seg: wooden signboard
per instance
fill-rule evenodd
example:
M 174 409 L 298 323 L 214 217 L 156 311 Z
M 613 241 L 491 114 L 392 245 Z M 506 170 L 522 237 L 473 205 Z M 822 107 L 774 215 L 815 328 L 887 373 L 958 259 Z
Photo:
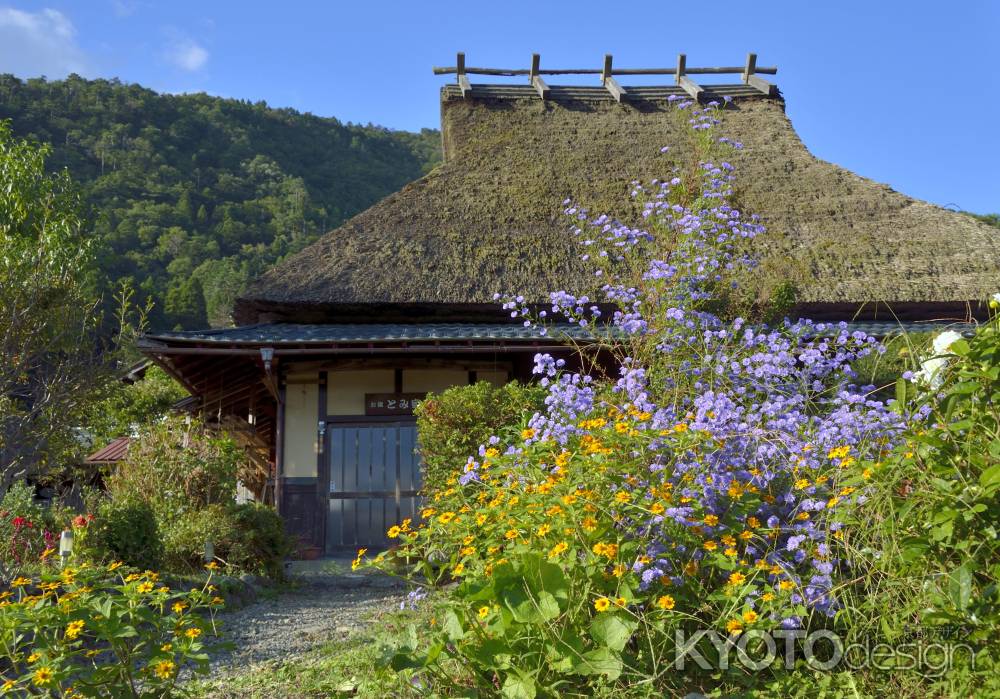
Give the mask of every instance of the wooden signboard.
M 409 416 L 413 415 L 413 410 L 419 402 L 425 398 L 426 393 L 366 393 L 365 398 L 365 415 L 372 416 Z

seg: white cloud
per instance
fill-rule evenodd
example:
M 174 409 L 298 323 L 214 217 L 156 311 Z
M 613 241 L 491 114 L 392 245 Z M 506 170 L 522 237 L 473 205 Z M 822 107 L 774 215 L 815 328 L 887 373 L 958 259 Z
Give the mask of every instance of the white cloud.
M 170 63 L 183 70 L 192 72 L 200 70 L 207 62 L 209 57 L 208 51 L 193 40 L 183 39 L 172 42 L 166 49 L 165 57 Z
M 60 78 L 72 73 L 87 74 L 90 61 L 76 43 L 76 30 L 69 18 L 57 10 L 45 9 L 32 13 L 8 7 L 0 7 L 0 70 L 27 77 L 44 75 L 51 78 Z

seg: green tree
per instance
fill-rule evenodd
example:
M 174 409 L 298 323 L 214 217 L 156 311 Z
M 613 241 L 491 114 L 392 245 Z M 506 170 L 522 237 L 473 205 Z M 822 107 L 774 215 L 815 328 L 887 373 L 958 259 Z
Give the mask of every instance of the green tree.
M 177 328 L 190 328 L 205 327 L 207 323 L 207 314 L 203 288 L 200 281 L 192 276 L 188 278 L 174 282 L 168 290 L 165 305 L 165 310 L 168 318 Z
M 9 123 L 0 121 L 0 308 L 3 314 L 0 324 L 0 496 L 18 477 L 56 467 L 81 448 L 76 429 L 85 408 L 107 384 L 114 355 L 98 342 L 103 321 L 94 282 L 96 241 L 84 224 L 81 199 L 66 171 L 49 175 L 44 168 L 49 147 L 14 138 Z

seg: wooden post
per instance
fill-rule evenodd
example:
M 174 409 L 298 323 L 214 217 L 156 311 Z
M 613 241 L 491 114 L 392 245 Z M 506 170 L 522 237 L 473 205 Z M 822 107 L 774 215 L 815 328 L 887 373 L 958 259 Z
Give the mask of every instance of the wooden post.
M 686 91 L 694 100 L 699 101 L 701 96 L 704 91 L 702 87 L 698 85 L 686 76 L 686 54 L 678 54 L 677 66 L 675 75 L 676 83 Z
M 540 54 L 533 52 L 532 57 L 531 68 L 529 74 L 531 83 L 535 88 L 539 95 L 543 99 L 547 99 L 549 95 L 549 88 L 539 75 L 540 63 Z
M 465 71 L 465 56 L 464 52 L 458 52 L 456 60 L 456 71 L 457 81 L 461 91 L 463 98 L 467 97 L 468 93 L 471 92 L 471 85 Z
M 615 101 L 620 103 L 626 94 L 624 89 L 619 85 L 612 75 L 612 63 L 613 59 L 611 54 L 606 54 L 604 58 L 604 65 L 602 71 L 602 82 Z
M 749 79 L 755 72 L 757 55 L 754 53 L 748 53 L 745 67 L 742 78 L 745 84 L 749 84 Z

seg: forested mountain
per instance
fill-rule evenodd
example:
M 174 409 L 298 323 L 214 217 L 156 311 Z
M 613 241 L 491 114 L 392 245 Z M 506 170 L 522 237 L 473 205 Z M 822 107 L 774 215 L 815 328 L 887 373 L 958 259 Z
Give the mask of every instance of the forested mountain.
M 140 299 L 152 298 L 156 304 L 150 319 L 152 329 L 228 325 L 232 302 L 247 280 L 428 170 L 440 159 L 440 132 L 429 129 L 414 133 L 351 124 L 258 103 L 200 95 L 169 95 L 114 80 L 86 80 L 75 75 L 59 82 L 0 75 L 0 119 L 11 119 L 14 133 L 52 144 L 49 168 L 67 168 L 81 187 L 91 210 L 95 233 L 102 238 L 102 284 L 110 294 L 121 280 L 131 278 Z

